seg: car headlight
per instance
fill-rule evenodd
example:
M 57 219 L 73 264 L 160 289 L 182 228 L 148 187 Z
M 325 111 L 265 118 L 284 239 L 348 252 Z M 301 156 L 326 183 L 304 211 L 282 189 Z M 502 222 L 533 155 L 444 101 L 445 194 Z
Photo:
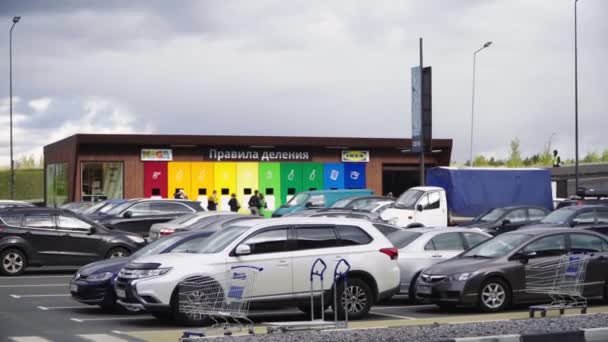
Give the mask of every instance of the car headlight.
M 455 281 L 466 281 L 472 277 L 477 272 L 470 272 L 466 273 L 462 273 L 451 276 L 451 279 Z
M 122 272 L 118 276 L 130 279 L 139 279 L 151 277 L 160 276 L 166 274 L 172 268 L 158 268 L 156 269 L 132 269 L 127 272 L 120 271 Z
M 128 239 L 137 244 L 141 244 L 145 243 L 145 241 L 143 237 L 132 235 L 126 235 Z
M 93 274 L 87 277 L 87 280 L 92 281 L 105 281 L 111 279 L 114 274 L 111 272 L 105 272 L 101 273 Z

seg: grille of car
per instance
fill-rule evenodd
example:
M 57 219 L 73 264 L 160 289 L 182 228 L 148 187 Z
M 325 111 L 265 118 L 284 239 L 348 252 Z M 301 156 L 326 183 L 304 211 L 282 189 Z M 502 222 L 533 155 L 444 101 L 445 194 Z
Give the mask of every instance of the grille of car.
M 447 278 L 447 276 L 441 275 L 429 275 L 423 274 L 420 276 L 423 281 L 429 283 L 436 283 L 441 281 Z

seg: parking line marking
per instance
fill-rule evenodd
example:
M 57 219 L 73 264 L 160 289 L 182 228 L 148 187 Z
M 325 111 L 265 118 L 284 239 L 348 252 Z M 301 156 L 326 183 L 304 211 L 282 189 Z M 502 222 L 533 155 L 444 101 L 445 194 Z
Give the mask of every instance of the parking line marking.
M 92 306 L 88 306 L 83 305 L 79 306 L 70 306 L 54 307 L 38 306 L 37 308 L 40 310 L 45 311 L 52 310 L 71 309 L 84 309 L 82 308 L 91 309 L 97 309 L 99 308 Z
M 374 311 L 370 311 L 371 314 L 383 316 L 395 318 L 410 320 L 416 320 L 416 318 L 412 317 L 398 315 L 379 313 Z
M 86 340 L 92 341 L 95 342 L 127 342 L 126 340 L 107 334 L 79 334 L 81 335 L 77 335 L 77 336 Z
M 21 295 L 11 294 L 10 297 L 17 299 L 21 298 L 36 297 L 62 297 L 71 296 L 71 294 L 49 294 L 31 295 Z
M 75 322 L 81 323 L 89 321 L 102 321 L 123 320 L 141 320 L 145 319 L 148 320 L 152 318 L 150 317 L 113 317 L 109 318 L 71 318 L 69 319 Z
M 0 285 L 0 288 L 20 287 L 53 287 L 64 286 L 66 287 L 70 285 L 68 284 L 16 284 L 14 285 Z
M 50 340 L 37 336 L 24 336 L 22 337 L 10 337 L 11 340 L 17 342 L 51 342 Z

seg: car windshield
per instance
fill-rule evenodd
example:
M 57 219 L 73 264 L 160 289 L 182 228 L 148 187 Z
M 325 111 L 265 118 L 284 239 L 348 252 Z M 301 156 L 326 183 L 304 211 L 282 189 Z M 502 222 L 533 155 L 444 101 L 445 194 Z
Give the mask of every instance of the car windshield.
M 498 220 L 498 218 L 502 216 L 506 211 L 506 209 L 502 208 L 494 208 L 481 215 L 475 219 L 475 221 L 488 222 L 492 222 Z
M 485 241 L 463 253 L 460 257 L 471 257 L 494 258 L 498 258 L 507 254 L 519 246 L 525 241 L 529 239 L 532 235 L 524 234 L 503 234 Z
M 117 215 L 128 208 L 133 204 L 133 202 L 127 201 L 128 202 L 120 203 L 120 204 L 113 207 L 107 211 L 106 210 L 106 214 L 111 215 Z
M 395 247 L 399 249 L 404 247 L 408 245 L 422 235 L 422 233 L 407 231 L 398 231 L 387 235 L 387 237 Z
M 161 253 L 170 246 L 174 244 L 184 238 L 177 235 L 170 235 L 155 241 L 140 249 L 136 252 L 131 255 L 135 258 L 140 258 L 146 256 L 159 254 Z
M 347 207 L 352 200 L 351 198 L 345 198 L 337 201 L 329 207 L 334 208 L 343 208 Z
M 566 208 L 556 210 L 552 212 L 545 217 L 541 220 L 540 221 L 541 223 L 554 224 L 563 224 L 571 217 L 574 212 L 575 214 L 575 210 L 572 210 L 572 207 L 564 207 Z
M 223 250 L 239 236 L 250 228 L 250 226 L 232 226 L 221 230 L 213 234 L 202 244 L 196 249 L 192 250 L 193 253 L 199 253 L 210 254 L 217 253 Z
M 107 205 L 108 203 L 104 201 L 100 202 L 99 202 L 92 205 L 83 210 L 82 211 L 81 213 L 85 215 L 91 214 L 97 212 L 101 208 Z
M 410 189 L 404 193 L 399 197 L 395 203 L 395 207 L 401 209 L 414 209 L 416 204 L 418 200 L 424 193 L 423 191 L 419 190 Z
M 290 207 L 295 206 L 304 206 L 309 197 L 309 194 L 303 193 L 301 193 L 296 195 L 288 201 L 286 205 Z

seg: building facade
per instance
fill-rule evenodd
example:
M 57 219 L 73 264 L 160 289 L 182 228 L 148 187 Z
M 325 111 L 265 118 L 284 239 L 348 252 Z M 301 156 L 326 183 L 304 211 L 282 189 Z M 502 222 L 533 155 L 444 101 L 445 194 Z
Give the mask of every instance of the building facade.
M 171 198 L 177 189 L 182 189 L 189 198 L 206 202 L 207 197 L 215 190 L 224 204 L 233 192 L 243 204 L 254 190 L 260 190 L 272 207 L 278 207 L 297 192 L 316 189 L 372 189 L 377 194 L 399 194 L 411 186 L 419 185 L 419 154 L 411 153 L 411 139 L 243 136 L 142 135 L 77 134 L 44 147 L 45 173 L 45 200 L 48 206 L 56 206 L 69 201 L 94 201 L 108 199 L 153 197 Z M 425 155 L 425 167 L 449 165 L 452 147 L 452 139 L 434 139 L 432 151 Z

